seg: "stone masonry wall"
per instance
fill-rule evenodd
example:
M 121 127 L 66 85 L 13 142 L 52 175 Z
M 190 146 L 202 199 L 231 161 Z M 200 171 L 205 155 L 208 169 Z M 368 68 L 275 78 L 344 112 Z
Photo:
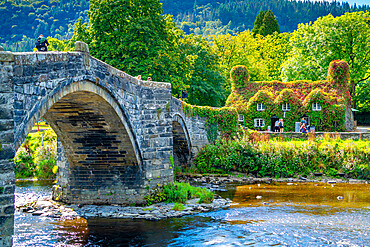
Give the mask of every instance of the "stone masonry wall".
M 0 246 L 12 246 L 12 238 L 14 223 L 14 192 L 15 188 L 14 181 L 14 166 L 11 160 L 14 156 L 15 152 L 13 142 L 14 142 L 13 131 L 14 127 L 13 114 L 14 95 L 12 81 L 14 58 L 12 53 L 0 51 L 0 146 L 0 222 Z
M 190 137 L 191 157 L 195 157 L 198 153 L 200 149 L 201 149 L 208 143 L 207 134 L 206 128 L 205 127 L 205 123 L 207 121 L 203 118 L 196 116 L 191 117 L 184 114 L 181 107 L 181 100 L 172 97 L 171 108 L 171 114 L 175 120 L 175 115 L 181 116 L 181 119 L 183 119 L 185 123 L 183 127 L 187 129 L 183 132 L 188 132 Z
M 35 122 L 45 115 L 63 143 L 66 156 L 59 159 L 58 164 L 65 164 L 60 170 L 60 185 L 55 191 L 54 197 L 62 192 L 61 200 L 72 203 L 141 203 L 149 189 L 173 180 L 173 172 L 170 162 L 173 142 L 172 133 L 172 119 L 169 108 L 172 99 L 170 83 L 165 83 L 139 80 L 89 55 L 87 45 L 81 42 L 76 42 L 76 52 L 55 52 L 13 53 L 0 51 L 0 139 L 3 149 L 0 154 L 0 245 L 11 245 L 11 235 L 13 231 L 14 177 L 14 165 L 9 160 L 13 158 L 16 150 L 24 141 Z M 125 186 L 115 187 L 113 194 L 109 187 L 114 185 L 118 182 Z M 78 97 L 90 99 L 91 104 L 84 104 Z M 95 192 L 105 198 L 94 198 Z M 73 133 L 74 126 L 79 126 L 77 132 Z M 118 147 L 117 155 L 113 154 Z M 88 144 L 82 141 L 88 139 Z M 124 196 L 127 201 L 121 201 Z M 88 127 L 84 133 L 84 126 Z

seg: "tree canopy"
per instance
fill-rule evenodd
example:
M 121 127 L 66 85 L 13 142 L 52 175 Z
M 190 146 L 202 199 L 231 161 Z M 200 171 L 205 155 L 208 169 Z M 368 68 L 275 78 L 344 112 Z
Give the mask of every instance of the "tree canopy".
M 265 11 L 261 10 L 257 17 L 256 18 L 254 26 L 252 30 L 252 31 L 255 35 L 259 34 L 264 36 L 273 34 L 275 32 L 280 33 L 280 31 L 278 23 L 275 16 L 274 15 L 271 10 Z
M 355 12 L 353 13 L 347 13 L 338 17 L 334 17 L 330 14 L 324 17 L 317 19 L 314 23 L 300 24 L 297 30 L 293 32 L 290 39 L 291 51 L 288 55 L 288 58 L 282 67 L 282 76 L 284 80 L 308 79 L 313 80 L 325 79 L 329 63 L 334 60 L 343 60 L 347 61 L 350 67 L 351 85 L 351 95 L 355 97 L 355 87 L 361 82 L 369 79 L 369 75 L 367 74 L 370 70 L 370 26 L 367 21 L 369 18 L 369 12 Z

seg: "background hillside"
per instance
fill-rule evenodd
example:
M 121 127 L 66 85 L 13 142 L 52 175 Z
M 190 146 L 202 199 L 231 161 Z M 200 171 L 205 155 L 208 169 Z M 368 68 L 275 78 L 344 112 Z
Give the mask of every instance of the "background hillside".
M 171 14 L 178 26 L 187 33 L 193 33 L 205 36 L 216 34 L 240 32 L 253 29 L 254 21 L 259 11 L 271 9 L 276 16 L 281 32 L 291 32 L 296 29 L 298 24 L 314 21 L 319 17 L 330 13 L 336 17 L 346 12 L 370 10 L 370 5 L 364 5 L 360 7 L 351 6 L 347 3 L 327 3 L 304 1 L 299 2 L 283 0 L 161 0 L 165 14 Z M 40 33 L 60 39 L 71 38 L 74 24 L 80 17 L 85 23 L 88 19 L 87 12 L 90 3 L 86 0 L 0 0 L 0 41 L 8 50 L 19 51 L 26 51 L 32 49 L 35 39 Z

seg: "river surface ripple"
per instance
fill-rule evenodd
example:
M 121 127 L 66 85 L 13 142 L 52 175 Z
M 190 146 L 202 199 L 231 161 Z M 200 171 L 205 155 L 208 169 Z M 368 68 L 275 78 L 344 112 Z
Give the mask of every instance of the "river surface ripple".
M 93 219 L 87 221 L 83 219 L 64 221 L 52 218 L 36 216 L 16 211 L 15 218 L 14 246 L 370 246 L 370 184 L 334 184 L 318 183 L 314 184 L 306 183 L 299 184 L 287 183 L 279 184 L 258 184 L 233 187 L 229 187 L 226 192 L 220 192 L 221 196 L 231 198 L 235 204 L 228 209 L 179 218 L 157 221 Z M 22 201 L 40 197 L 51 196 L 51 185 L 43 183 L 23 183 L 17 183 L 16 192 L 16 204 Z

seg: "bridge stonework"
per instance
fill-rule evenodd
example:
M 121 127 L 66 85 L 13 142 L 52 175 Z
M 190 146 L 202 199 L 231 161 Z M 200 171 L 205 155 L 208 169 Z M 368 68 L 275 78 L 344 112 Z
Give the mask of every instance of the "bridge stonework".
M 36 121 L 44 117 L 58 135 L 58 183 L 53 189 L 53 198 L 67 203 L 84 204 L 121 204 L 144 203 L 144 198 L 150 190 L 160 184 L 173 181 L 173 171 L 170 157 L 181 157 L 174 160 L 187 163 L 198 150 L 207 143 L 203 119 L 184 116 L 181 109 L 181 102 L 171 97 L 171 87 L 170 83 L 143 81 L 133 77 L 89 55 L 88 46 L 81 42 L 76 42 L 75 52 L 15 53 L 0 51 L 0 140 L 1 144 L 0 159 L 0 246 L 11 246 L 14 221 L 14 196 L 15 184 L 13 159 L 16 151 L 23 143 Z
M 198 154 L 199 150 L 205 146 L 208 142 L 207 136 L 207 132 L 205 127 L 206 119 L 198 116 L 187 116 L 183 111 L 180 100 L 176 98 L 172 97 L 171 106 L 171 112 L 173 124 L 173 152 L 175 164 L 183 166 L 187 166 L 188 164 L 192 163 L 192 159 Z

